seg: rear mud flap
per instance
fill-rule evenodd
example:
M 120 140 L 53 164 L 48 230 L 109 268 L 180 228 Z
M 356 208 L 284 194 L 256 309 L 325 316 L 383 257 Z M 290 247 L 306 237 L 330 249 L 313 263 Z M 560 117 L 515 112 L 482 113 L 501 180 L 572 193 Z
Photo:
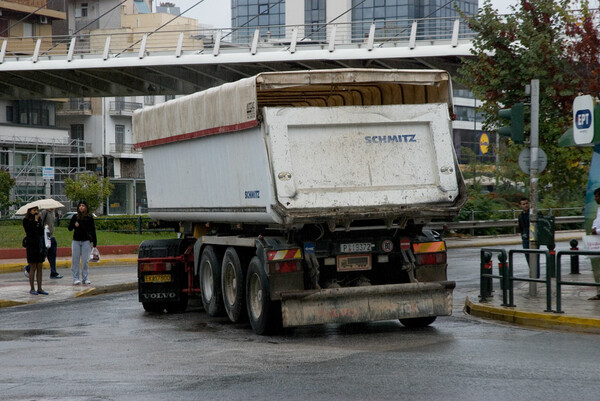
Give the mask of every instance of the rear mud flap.
M 282 293 L 281 298 L 283 326 L 288 327 L 329 323 L 348 323 L 435 316 L 449 316 L 452 312 L 452 294 L 456 283 L 449 281 L 438 282 L 401 284 L 316 290 L 288 293 Z

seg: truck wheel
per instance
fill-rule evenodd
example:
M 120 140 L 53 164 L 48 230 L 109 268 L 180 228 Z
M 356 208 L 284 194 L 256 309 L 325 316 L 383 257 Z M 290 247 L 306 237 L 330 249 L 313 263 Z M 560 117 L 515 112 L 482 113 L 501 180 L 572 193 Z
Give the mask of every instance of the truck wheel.
M 145 311 L 153 313 L 162 313 L 165 308 L 165 305 L 160 303 L 159 303 L 142 302 L 142 305 Z
M 184 312 L 187 308 L 188 302 L 188 297 L 187 293 L 183 294 L 182 292 L 180 299 L 180 301 L 166 304 L 166 311 L 171 314 L 176 313 L 180 313 Z
M 202 253 L 199 270 L 199 276 L 202 302 L 205 310 L 210 316 L 222 316 L 224 310 L 220 284 L 221 270 L 221 264 L 220 264 L 214 249 L 212 246 L 206 246 Z
M 410 318 L 406 319 L 399 319 L 402 325 L 408 328 L 419 328 L 428 326 L 433 323 L 436 319 L 435 315 L 432 317 Z
M 265 335 L 273 333 L 279 320 L 277 318 L 278 312 L 276 303 L 271 302 L 268 278 L 258 257 L 253 257 L 250 262 L 246 279 L 246 298 L 248 317 L 253 330 L 256 334 Z
M 230 320 L 235 323 L 239 322 L 244 316 L 244 309 L 245 297 L 243 272 L 239 257 L 236 251 L 233 247 L 228 247 L 225 252 L 223 259 L 221 280 L 224 306 Z

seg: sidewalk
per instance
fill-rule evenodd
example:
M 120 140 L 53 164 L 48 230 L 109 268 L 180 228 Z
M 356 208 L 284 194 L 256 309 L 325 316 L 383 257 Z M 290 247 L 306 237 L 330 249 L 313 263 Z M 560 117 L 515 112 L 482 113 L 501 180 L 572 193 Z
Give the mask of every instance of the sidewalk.
M 515 282 L 514 301 L 515 307 L 502 307 L 502 294 L 498 280 L 493 279 L 494 294 L 484 302 L 479 301 L 479 290 L 469 292 L 465 300 L 465 311 L 470 315 L 528 327 L 545 328 L 600 334 L 600 301 L 587 300 L 597 292 L 594 286 L 562 286 L 561 308 L 564 313 L 546 312 L 546 292 L 544 284 L 537 284 L 537 296 L 529 296 L 529 282 Z M 107 255 L 98 263 L 90 263 L 89 277 L 91 285 L 73 285 L 70 268 L 70 257 L 61 257 L 57 259 L 57 270 L 65 277 L 58 280 L 49 278 L 49 270 L 47 261 L 44 265 L 43 287 L 50 295 L 29 295 L 29 282 L 23 275 L 24 259 L 4 259 L 0 261 L 0 282 L 0 307 L 6 307 L 41 302 L 49 302 L 104 293 L 137 289 L 137 255 L 133 254 Z M 447 248 L 482 247 L 491 247 L 500 248 L 510 245 L 521 245 L 520 237 L 515 235 L 461 238 L 446 238 Z M 589 261 L 582 257 L 580 261 L 580 275 L 570 275 L 567 262 L 563 260 L 562 281 L 594 282 Z M 583 235 L 582 231 L 556 232 L 556 242 L 567 242 L 574 238 L 580 240 Z M 553 279 L 552 291 L 552 309 L 556 311 L 555 282 Z
M 71 270 L 71 257 L 57 257 L 57 272 L 65 277 L 61 279 L 50 279 L 50 270 L 47 260 L 43 266 L 43 278 L 42 287 L 50 295 L 29 295 L 29 281 L 24 275 L 23 270 L 25 263 L 23 259 L 8 259 L 0 260 L 0 289 L 0 308 L 40 302 L 54 302 L 76 297 L 88 296 L 112 292 L 133 290 L 137 289 L 137 254 L 127 255 L 109 255 L 96 263 L 89 263 L 89 273 L 88 277 L 92 284 L 88 285 L 73 285 Z
M 600 301 L 592 301 L 587 299 L 597 294 L 594 286 L 583 286 L 561 285 L 561 309 L 563 313 L 546 312 L 547 307 L 545 283 L 538 283 L 535 297 L 529 295 L 529 282 L 516 281 L 514 285 L 514 307 L 508 307 L 502 306 L 503 299 L 498 278 L 493 280 L 494 291 L 491 298 L 487 298 L 484 303 L 480 301 L 480 290 L 469 292 L 465 300 L 465 312 L 473 316 L 515 324 L 520 326 L 600 334 Z M 446 238 L 447 248 L 479 247 L 502 248 L 508 245 L 521 245 L 520 236 L 502 236 L 477 237 L 463 238 Z M 590 261 L 585 257 L 580 257 L 579 269 L 580 275 L 570 274 L 569 258 L 562 258 L 561 281 L 594 282 Z M 573 239 L 577 239 L 581 248 L 584 231 L 565 231 L 556 233 L 555 242 L 568 242 Z M 556 311 L 556 281 L 552 278 L 551 295 L 551 309 Z M 498 274 L 497 268 L 494 267 L 494 274 Z M 494 266 L 497 265 L 497 259 L 494 259 Z M 558 250 L 567 250 L 564 247 Z

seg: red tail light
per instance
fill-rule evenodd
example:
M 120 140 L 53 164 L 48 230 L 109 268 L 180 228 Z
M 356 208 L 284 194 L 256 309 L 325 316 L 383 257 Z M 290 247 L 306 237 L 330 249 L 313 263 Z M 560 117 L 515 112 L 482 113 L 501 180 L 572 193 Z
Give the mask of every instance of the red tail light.
M 171 263 L 159 262 L 150 262 L 146 263 L 140 263 L 139 266 L 139 271 L 142 272 L 158 272 L 171 271 L 172 265 Z
M 423 265 L 444 264 L 447 260 L 447 256 L 446 252 L 440 252 L 436 253 L 423 253 L 415 255 L 416 263 L 419 265 Z
M 278 262 L 271 265 L 274 273 L 281 273 L 296 272 L 301 270 L 297 267 L 299 262 L 293 261 L 289 261 L 285 262 Z

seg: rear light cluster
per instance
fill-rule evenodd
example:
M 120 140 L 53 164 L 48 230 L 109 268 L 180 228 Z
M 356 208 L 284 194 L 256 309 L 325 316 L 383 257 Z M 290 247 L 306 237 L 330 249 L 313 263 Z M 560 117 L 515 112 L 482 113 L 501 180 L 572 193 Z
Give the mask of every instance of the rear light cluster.
M 445 264 L 447 259 L 446 252 L 439 252 L 435 253 L 421 253 L 415 255 L 416 264 L 422 265 Z
M 280 262 L 272 263 L 271 266 L 271 271 L 274 273 L 285 273 L 301 271 L 301 269 L 299 265 L 300 262 L 294 261 L 288 261 L 284 262 Z
M 302 254 L 300 248 L 293 248 L 291 249 L 273 250 L 267 252 L 267 255 L 270 273 L 286 273 L 302 271 Z
M 142 272 L 160 272 L 171 271 L 172 269 L 172 263 L 168 262 L 145 262 L 139 264 L 139 271 Z

